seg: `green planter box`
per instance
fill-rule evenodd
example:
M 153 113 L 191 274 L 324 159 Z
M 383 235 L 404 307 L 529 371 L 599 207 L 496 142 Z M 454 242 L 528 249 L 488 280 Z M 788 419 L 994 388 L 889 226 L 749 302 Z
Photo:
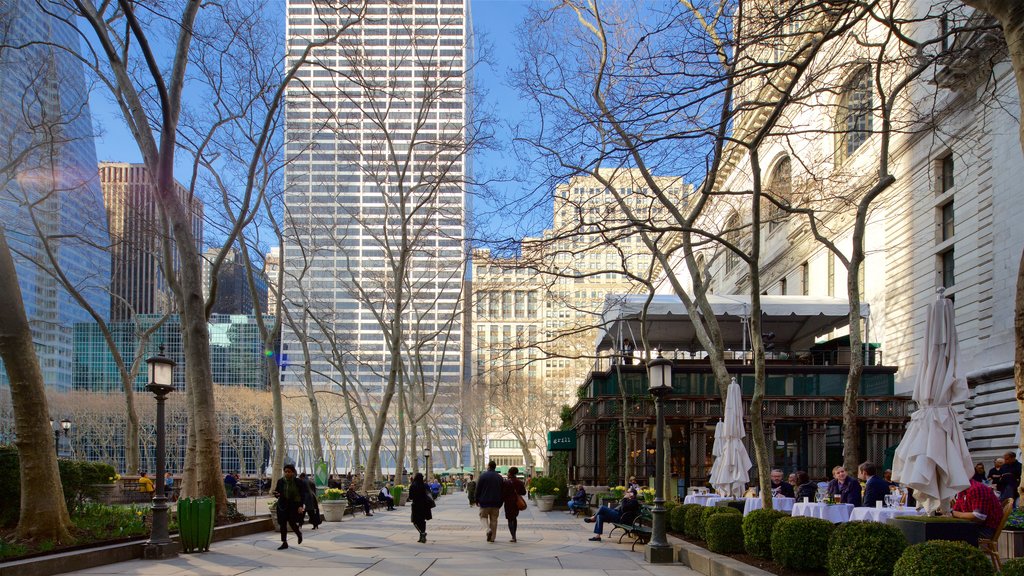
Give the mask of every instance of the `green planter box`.
M 979 537 L 977 524 L 966 520 L 954 519 L 946 517 L 896 517 L 889 522 L 902 531 L 910 545 L 916 544 L 931 540 L 945 540 L 965 542 L 972 546 L 977 546 Z
M 177 511 L 179 523 L 179 533 L 182 551 L 188 553 L 208 551 L 212 540 L 215 516 L 215 507 L 213 498 L 204 497 L 199 499 L 181 498 L 177 504 Z

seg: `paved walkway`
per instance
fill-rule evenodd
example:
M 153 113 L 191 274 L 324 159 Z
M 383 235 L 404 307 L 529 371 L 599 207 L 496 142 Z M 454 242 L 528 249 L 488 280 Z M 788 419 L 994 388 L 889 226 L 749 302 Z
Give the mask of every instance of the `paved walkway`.
M 271 532 L 214 543 L 209 553 L 183 555 L 168 561 L 132 561 L 79 571 L 72 574 L 157 576 L 190 575 L 259 576 L 271 574 L 288 574 L 306 576 L 445 576 L 449 575 L 524 576 L 694 576 L 699 574 L 681 565 L 650 565 L 645 563 L 642 551 L 631 552 L 628 544 L 616 544 L 617 537 L 599 543 L 586 541 L 593 533 L 593 526 L 562 512 L 539 513 L 533 506 L 519 515 L 518 543 L 510 543 L 504 517 L 500 518 L 497 543 L 487 543 L 476 509 L 468 506 L 463 493 L 440 498 L 428 528 L 428 544 L 416 543 L 418 535 L 410 521 L 410 508 L 401 506 L 394 512 L 379 511 L 372 517 L 347 517 L 343 523 L 324 523 L 316 532 L 306 526 L 303 545 L 295 545 L 294 533 L 289 535 L 290 549 L 278 551 L 279 535 Z

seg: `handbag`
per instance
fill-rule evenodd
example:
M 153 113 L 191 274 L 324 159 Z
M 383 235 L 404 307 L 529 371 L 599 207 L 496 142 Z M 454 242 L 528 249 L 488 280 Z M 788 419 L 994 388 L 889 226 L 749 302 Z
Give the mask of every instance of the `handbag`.
M 427 500 L 428 502 L 428 508 L 431 509 L 435 508 L 436 504 L 435 500 L 428 494 Z
M 527 503 L 522 495 L 517 494 L 517 500 L 516 504 L 519 511 L 523 511 L 527 509 Z

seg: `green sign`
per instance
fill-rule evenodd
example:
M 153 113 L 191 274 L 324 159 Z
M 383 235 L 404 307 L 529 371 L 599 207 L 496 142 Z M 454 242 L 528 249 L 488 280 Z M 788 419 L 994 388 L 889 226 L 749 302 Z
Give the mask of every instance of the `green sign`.
M 548 431 L 548 451 L 572 451 L 576 449 L 576 430 L 568 430 L 566 431 Z
M 326 463 L 321 460 L 314 465 L 314 475 L 317 486 L 327 486 L 328 476 L 328 468 Z

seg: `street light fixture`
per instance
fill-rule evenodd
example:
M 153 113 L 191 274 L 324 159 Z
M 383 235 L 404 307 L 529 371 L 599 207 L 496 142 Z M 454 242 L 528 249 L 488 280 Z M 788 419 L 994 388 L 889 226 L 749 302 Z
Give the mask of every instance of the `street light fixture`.
M 156 471 L 155 494 L 152 500 L 153 521 L 150 538 L 144 549 L 144 556 L 148 559 L 163 559 L 177 556 L 177 547 L 169 537 L 168 530 L 168 509 L 164 483 L 166 450 L 165 443 L 165 398 L 173 389 L 173 369 L 176 363 L 172 360 L 164 356 L 164 350 L 162 345 L 158 354 L 146 359 L 150 382 L 146 388 L 155 395 L 157 405 L 156 418 Z
M 652 537 L 645 549 L 645 559 L 650 563 L 673 563 L 673 548 L 667 543 L 665 526 L 664 489 L 665 478 L 664 461 L 664 421 L 663 398 L 672 391 L 672 375 L 673 361 L 663 358 L 659 348 L 657 357 L 648 362 L 649 391 L 655 399 L 656 417 L 656 436 L 655 497 L 652 512 Z
M 422 451 L 424 462 L 424 467 L 426 471 L 426 477 L 429 481 L 430 475 L 430 467 L 429 462 L 431 454 L 431 448 L 424 448 Z
M 73 423 L 69 419 L 65 418 L 56 423 L 51 417 L 50 420 L 50 426 L 54 434 L 54 441 L 55 451 L 58 457 L 60 457 L 60 439 L 62 432 L 65 438 L 67 438 Z

